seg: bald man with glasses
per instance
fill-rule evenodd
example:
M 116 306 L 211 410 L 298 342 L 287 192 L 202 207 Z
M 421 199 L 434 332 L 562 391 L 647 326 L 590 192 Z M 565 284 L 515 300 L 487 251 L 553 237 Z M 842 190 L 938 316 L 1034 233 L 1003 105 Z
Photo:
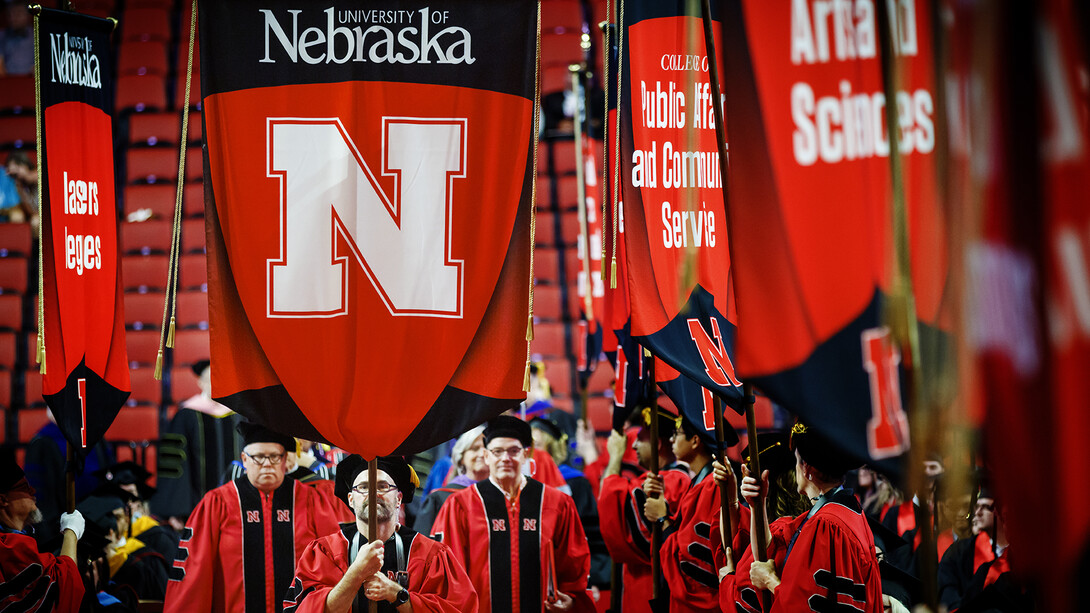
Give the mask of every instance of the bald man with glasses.
M 531 429 L 527 423 L 512 416 L 500 416 L 489 422 L 484 431 L 487 464 L 490 469 L 489 477 L 451 495 L 440 510 L 432 529 L 436 538 L 449 545 L 464 566 L 479 596 L 481 613 L 535 613 L 567 611 L 575 612 L 594 611 L 594 604 L 587 592 L 587 581 L 590 568 L 590 550 L 572 497 L 523 474 L 523 466 L 528 460 L 528 449 L 532 447 Z
M 317 491 L 285 476 L 287 450 L 295 447 L 295 439 L 243 421 L 238 428 L 243 440 L 241 459 L 247 471 L 243 476 L 213 490 L 203 497 L 188 519 L 171 570 L 164 605 L 164 613 L 191 611 L 222 611 L 226 613 L 281 613 L 283 606 L 283 596 L 291 585 L 299 556 L 312 541 L 338 530 L 337 518 L 333 516 Z

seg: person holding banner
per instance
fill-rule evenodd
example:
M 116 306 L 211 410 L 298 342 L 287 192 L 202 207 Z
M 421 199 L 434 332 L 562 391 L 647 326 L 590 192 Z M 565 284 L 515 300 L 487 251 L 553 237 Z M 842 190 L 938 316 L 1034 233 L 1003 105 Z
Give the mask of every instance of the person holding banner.
M 865 613 L 881 613 L 883 609 L 881 577 L 872 532 L 855 496 L 843 486 L 845 473 L 859 464 L 823 436 L 799 422 L 792 430 L 790 442 L 796 457 L 795 473 L 799 493 L 813 501 L 812 509 L 794 519 L 792 533 L 768 534 L 767 562 L 753 561 L 750 566 L 750 581 L 759 594 L 764 589 L 772 594 L 771 613 L 807 610 L 815 604 L 835 608 L 849 602 L 851 607 Z M 758 500 L 754 494 L 759 490 L 767 490 L 767 483 L 759 483 L 748 475 L 743 481 L 742 491 L 753 506 Z
M 590 564 L 589 547 L 572 498 L 522 473 L 532 442 L 531 428 L 526 422 L 511 416 L 499 416 L 487 423 L 484 433 L 490 477 L 453 494 L 441 509 L 433 527 L 433 534 L 451 547 L 465 567 L 480 598 L 480 611 L 487 613 L 534 613 L 558 611 L 588 612 L 596 610 L 586 588 Z
M 308 545 L 299 560 L 295 579 L 284 600 L 284 613 L 308 613 L 365 611 L 369 600 L 378 601 L 380 611 L 396 610 L 402 613 L 428 611 L 469 613 L 477 610 L 478 597 L 465 571 L 450 548 L 398 523 L 398 511 L 402 503 L 410 504 L 419 481 L 413 469 L 401 457 L 379 457 L 376 479 L 378 538 L 372 541 L 368 537 L 369 492 L 367 463 L 361 456 L 353 454 L 338 465 L 336 495 L 352 510 L 355 522 L 341 524 L 339 532 L 320 538 Z
M 700 431 L 687 421 L 679 418 L 680 423 L 673 436 L 673 450 L 679 462 L 688 464 L 692 478 L 676 512 L 676 520 L 668 519 L 666 506 L 661 496 L 656 500 L 649 499 L 644 508 L 645 518 L 654 521 L 662 520 L 664 524 L 664 542 L 661 552 L 663 575 L 669 587 L 669 611 L 719 611 L 719 580 L 712 553 L 712 526 L 718 526 L 720 503 L 719 489 L 714 479 L 710 478 L 713 468 L 710 441 L 702 436 Z M 661 479 L 649 477 L 644 487 L 649 496 L 656 492 L 662 493 Z M 733 506 L 737 508 L 737 493 Z M 736 492 L 733 486 L 729 490 Z
M 652 523 L 644 517 L 642 511 L 648 498 L 642 487 L 650 472 L 631 479 L 622 475 L 622 461 L 628 438 L 619 432 L 613 430 L 607 443 L 609 459 L 598 500 L 602 534 L 614 562 L 623 564 L 623 590 L 621 608 L 623 612 L 646 610 L 653 593 L 653 582 L 651 562 Z M 650 410 L 644 411 L 644 425 L 640 429 L 634 445 L 641 467 L 651 467 L 651 454 L 657 452 L 659 456 L 660 475 L 664 483 L 666 506 L 671 509 L 678 509 L 683 495 L 689 486 L 690 476 L 684 469 L 675 467 L 675 457 L 669 442 L 676 425 L 676 418 L 660 409 L 657 413 L 659 438 L 657 450 L 652 448 L 650 438 Z
M 29 533 L 33 524 L 41 520 L 41 514 L 37 509 L 34 488 L 30 486 L 23 471 L 8 452 L 0 455 L 0 593 L 5 594 L 0 603 L 6 608 L 24 610 L 73 612 L 79 609 L 84 593 L 84 585 L 75 561 L 77 542 L 84 532 L 85 520 L 78 511 L 62 514 L 60 522 L 63 539 L 60 555 L 55 556 L 49 553 L 39 553 L 37 543 Z
M 330 517 L 316 490 L 285 476 L 286 449 L 294 449 L 294 439 L 248 422 L 241 422 L 238 429 L 243 439 L 242 461 L 246 468 L 244 476 L 211 491 L 203 497 L 189 517 L 171 569 L 164 604 L 164 613 L 213 610 L 234 613 L 281 610 L 283 596 L 291 584 L 297 559 L 307 545 L 317 538 L 337 531 L 336 518 Z

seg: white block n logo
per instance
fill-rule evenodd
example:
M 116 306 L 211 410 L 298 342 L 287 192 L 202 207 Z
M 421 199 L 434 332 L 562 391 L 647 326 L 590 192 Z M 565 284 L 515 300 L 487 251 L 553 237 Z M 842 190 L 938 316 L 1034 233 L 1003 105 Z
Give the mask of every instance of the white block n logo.
M 281 257 L 268 260 L 268 316 L 298 318 L 331 317 L 347 314 L 348 254 L 338 253 L 336 236 L 341 235 L 392 315 L 458 318 L 462 317 L 463 263 L 450 255 L 452 182 L 464 176 L 466 119 L 382 118 L 382 176 L 394 177 L 394 199 L 386 195 L 339 119 L 268 118 L 268 176 L 281 181 L 280 233 Z

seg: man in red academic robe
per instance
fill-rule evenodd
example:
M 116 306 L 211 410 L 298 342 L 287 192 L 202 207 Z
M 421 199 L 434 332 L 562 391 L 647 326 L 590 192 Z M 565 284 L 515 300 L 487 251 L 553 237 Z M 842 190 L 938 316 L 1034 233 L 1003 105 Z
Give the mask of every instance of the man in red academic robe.
M 718 489 L 712 476 L 712 454 L 707 440 L 687 422 L 681 422 L 672 437 L 673 451 L 679 461 L 688 464 L 692 477 L 677 509 L 672 509 L 662 502 L 663 482 L 661 478 L 648 478 L 643 489 L 650 496 L 659 492 L 658 500 L 649 499 L 644 508 L 644 516 L 651 521 L 661 520 L 664 524 L 665 541 L 660 552 L 663 576 L 669 588 L 669 609 L 672 613 L 692 611 L 718 611 L 719 578 L 712 551 L 713 525 L 718 533 L 720 499 Z
M 646 611 L 653 594 L 653 579 L 651 573 L 651 545 L 652 523 L 644 517 L 643 510 L 647 497 L 642 488 L 648 473 L 628 478 L 622 475 L 625 449 L 629 447 L 627 437 L 614 430 L 607 443 L 609 458 L 605 471 L 598 500 L 600 522 L 603 538 L 614 562 L 623 564 L 623 590 L 621 611 Z M 675 417 L 660 412 L 658 449 L 660 472 L 663 479 L 667 508 L 674 510 L 674 520 L 682 497 L 689 486 L 690 476 L 686 470 L 671 468 L 676 461 L 670 443 L 675 426 Z M 650 466 L 651 454 L 655 452 L 650 443 L 649 428 L 646 423 L 640 430 L 633 444 L 640 466 Z
M 318 539 L 309 545 L 298 562 L 295 581 L 285 597 L 285 613 L 309 613 L 367 611 L 367 600 L 378 601 L 378 611 L 469 613 L 477 610 L 478 597 L 467 575 L 449 547 L 398 524 L 398 510 L 402 503 L 410 503 L 419 481 L 411 467 L 400 457 L 379 458 L 376 479 L 378 538 L 372 542 L 368 540 L 368 474 L 366 461 L 356 454 L 341 461 L 337 472 L 336 493 L 354 513 L 355 522 L 342 524 L 338 532 Z
M 453 494 L 441 509 L 433 527 L 433 534 L 451 547 L 466 569 L 480 597 L 480 612 L 485 613 L 539 613 L 546 611 L 594 612 L 594 605 L 586 590 L 590 563 L 589 547 L 572 498 L 521 473 L 532 443 L 531 429 L 527 423 L 510 416 L 500 416 L 488 423 L 484 431 L 490 477 Z
M 294 448 L 294 439 L 245 422 L 238 427 L 243 439 L 242 461 L 246 469 L 245 475 L 213 490 L 203 497 L 190 516 L 182 535 L 169 580 L 164 605 L 165 613 L 189 611 L 223 611 L 229 613 L 280 612 L 283 596 L 291 584 L 298 557 L 314 539 L 338 530 L 336 519 L 329 516 L 317 492 L 312 488 L 285 477 L 286 450 Z
M 85 521 L 78 511 L 61 515 L 61 531 L 63 535 L 61 555 L 55 556 L 49 553 L 39 553 L 35 539 L 27 533 L 33 523 L 41 520 L 41 514 L 36 505 L 35 490 L 29 484 L 23 471 L 9 454 L 3 453 L 0 459 L 0 610 L 75 612 L 79 609 L 84 593 L 84 585 L 75 561 L 77 541 L 84 531 Z

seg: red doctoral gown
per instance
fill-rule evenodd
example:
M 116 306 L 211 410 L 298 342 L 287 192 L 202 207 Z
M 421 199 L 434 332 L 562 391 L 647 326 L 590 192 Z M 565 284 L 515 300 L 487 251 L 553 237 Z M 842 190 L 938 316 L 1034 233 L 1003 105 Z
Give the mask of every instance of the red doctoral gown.
M 646 474 L 630 479 L 617 475 L 610 475 L 603 480 L 598 500 L 601 531 L 613 561 L 624 565 L 623 580 L 622 611 L 628 612 L 648 611 L 653 592 L 650 557 L 651 523 L 644 517 L 643 508 L 646 497 L 642 489 Z M 690 483 L 690 476 L 681 470 L 664 470 L 662 474 L 667 504 L 674 520 L 682 498 Z
M 552 566 L 556 590 L 574 598 L 572 613 L 594 612 L 594 605 L 586 590 L 590 563 L 589 547 L 572 498 L 555 489 L 527 477 L 517 500 L 508 500 L 500 489 L 487 479 L 452 494 L 440 510 L 433 527 L 434 537 L 449 545 L 465 568 L 480 598 L 480 612 L 485 613 L 539 613 L 543 612 Z
M 466 573 L 449 547 L 402 526 L 399 530 L 406 563 L 407 584 L 402 584 L 408 590 L 413 612 L 473 613 L 478 609 L 478 597 Z M 295 580 L 284 601 L 284 613 L 322 613 L 325 609 L 325 600 L 331 590 L 344 576 L 351 563 L 349 551 L 350 545 L 358 533 L 355 523 L 345 523 L 337 533 L 320 538 L 308 546 L 297 563 Z M 386 543 L 383 570 L 392 579 L 397 580 L 398 566 L 395 538 L 391 537 Z M 394 610 L 393 605 L 387 602 L 379 602 L 379 611 Z M 366 611 L 366 601 L 361 588 L 359 597 L 360 611 Z M 368 540 L 360 535 L 359 546 L 365 545 Z
M 294 578 L 296 561 L 311 541 L 337 531 L 339 527 L 335 518 L 329 516 L 324 502 L 316 490 L 289 477 L 271 494 L 260 493 L 244 476 L 207 493 L 190 516 L 177 551 L 167 588 L 163 613 L 206 611 L 233 613 L 261 613 L 282 611 L 283 596 Z
M 719 488 L 711 476 L 710 465 L 702 478 L 688 489 L 682 499 L 677 518 L 660 552 L 663 575 L 670 588 L 670 613 L 687 612 L 719 611 L 719 588 L 718 571 L 713 558 L 713 527 L 717 539 L 719 532 L 719 511 L 720 505 Z
M 84 594 L 84 585 L 75 562 L 67 556 L 54 556 L 49 553 L 39 553 L 36 541 L 31 536 L 18 532 L 8 532 L 0 525 L 0 611 L 36 611 L 65 613 L 78 611 Z
M 844 490 L 839 490 L 798 528 L 797 536 L 791 535 L 786 541 L 774 537 L 768 551 L 769 559 L 786 558 L 781 567 L 776 568 L 782 582 L 775 592 L 770 613 L 853 609 L 867 613 L 883 612 L 881 580 L 872 533 L 854 495 Z

